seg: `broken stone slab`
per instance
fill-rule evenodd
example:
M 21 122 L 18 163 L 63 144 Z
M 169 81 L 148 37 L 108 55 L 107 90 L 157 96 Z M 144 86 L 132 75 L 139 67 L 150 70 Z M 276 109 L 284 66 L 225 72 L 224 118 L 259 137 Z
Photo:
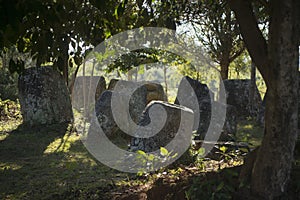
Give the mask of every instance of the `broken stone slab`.
M 188 76 L 184 76 L 186 77 L 183 77 L 179 85 L 178 90 L 177 96 L 183 96 L 187 98 L 188 98 L 192 95 L 196 95 L 200 102 L 203 101 L 209 101 L 212 99 L 214 99 L 214 95 L 212 91 L 211 92 L 206 84 L 203 84 L 197 80 L 193 79 Z M 193 89 L 194 94 L 190 93 L 186 93 L 189 92 L 186 90 L 188 86 L 187 87 L 187 82 Z M 178 99 L 175 100 L 178 102 Z
M 21 110 L 23 116 L 23 120 L 25 124 L 34 125 L 48 125 L 52 124 L 59 123 L 69 122 L 73 120 L 73 116 L 71 104 L 70 95 L 63 78 L 59 72 L 55 70 L 51 67 L 32 67 L 24 70 L 20 75 L 18 79 L 18 87 Z
M 198 135 L 202 134 L 207 132 L 207 130 L 211 115 L 211 101 L 213 101 L 214 95 L 212 91 L 210 91 L 206 84 L 203 84 L 198 81 L 191 78 L 187 76 L 184 76 L 179 84 L 177 96 L 175 102 L 175 104 L 179 104 L 183 106 L 187 107 L 193 110 L 194 112 L 194 130 L 196 130 Z
M 233 79 L 231 80 L 224 80 L 224 86 L 226 91 L 227 103 L 227 104 L 232 105 L 236 107 L 238 116 L 237 117 L 241 119 L 248 117 L 253 116 L 257 118 L 260 114 L 260 110 L 262 109 L 262 100 L 259 92 L 256 86 L 255 87 L 254 94 L 253 105 L 250 105 L 250 96 L 251 80 L 249 79 Z
M 180 133 L 180 137 L 175 139 L 180 142 L 183 148 L 185 145 L 189 146 L 192 138 L 193 114 L 192 110 L 182 106 L 161 101 L 152 101 L 146 108 L 139 123 L 138 122 L 139 127 L 135 134 L 135 138 L 132 139 L 130 149 L 133 151 L 141 150 L 145 152 L 151 152 L 156 151 L 160 149 L 160 147 L 165 147 Z M 170 145 L 169 150 L 174 150 L 179 147 L 177 142 L 177 147 Z M 158 113 L 166 113 L 164 114 L 156 114 Z
M 231 135 L 235 135 L 236 131 L 237 122 L 236 121 L 236 109 L 234 106 L 223 104 L 216 102 L 213 98 L 213 93 L 209 89 L 206 84 L 203 84 L 196 80 L 192 79 L 189 77 L 184 77 L 179 84 L 178 93 L 175 103 L 188 107 L 194 111 L 194 121 L 195 139 L 204 139 L 209 129 L 210 125 L 212 130 L 219 130 L 216 132 L 214 131 L 209 133 L 214 134 L 213 137 L 214 139 L 216 137 L 214 135 L 218 135 L 218 139 L 221 141 L 225 141 L 232 140 Z M 222 123 L 218 118 L 223 112 L 227 111 L 224 116 L 224 120 Z M 216 112 L 214 117 L 212 115 L 212 109 Z M 182 102 L 179 101 L 179 96 L 182 100 Z M 222 113 L 217 113 L 221 111 Z

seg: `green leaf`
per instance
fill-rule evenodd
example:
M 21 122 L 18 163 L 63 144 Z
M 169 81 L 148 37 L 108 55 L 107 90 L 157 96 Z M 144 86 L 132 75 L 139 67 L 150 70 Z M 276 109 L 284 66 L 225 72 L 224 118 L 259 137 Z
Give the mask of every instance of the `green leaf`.
M 140 150 L 139 149 L 136 153 L 140 155 L 146 156 L 146 153 L 144 151 Z
M 111 32 L 110 31 L 106 29 L 104 33 L 106 39 L 107 38 L 111 36 Z
M 144 171 L 142 170 L 140 170 L 137 172 L 137 176 L 143 176 L 144 175 Z
M 198 155 L 201 156 L 205 154 L 205 148 L 201 147 L 198 151 Z
M 221 152 L 222 151 L 224 154 L 226 152 L 227 148 L 228 147 L 223 146 L 219 148 Z
M 139 67 L 138 70 L 138 74 L 144 74 L 145 72 L 145 67 L 143 65 Z
M 160 154 L 163 156 L 167 156 L 169 152 L 168 151 L 166 148 L 162 147 L 160 147 Z
M 172 158 L 174 158 L 178 156 L 178 153 L 174 153 L 176 154 L 172 155 Z
M 149 154 L 148 156 L 148 160 L 151 161 L 153 161 L 155 157 L 153 154 Z
M 115 18 L 118 20 L 118 10 L 120 6 L 119 4 L 118 6 L 116 6 L 114 13 Z

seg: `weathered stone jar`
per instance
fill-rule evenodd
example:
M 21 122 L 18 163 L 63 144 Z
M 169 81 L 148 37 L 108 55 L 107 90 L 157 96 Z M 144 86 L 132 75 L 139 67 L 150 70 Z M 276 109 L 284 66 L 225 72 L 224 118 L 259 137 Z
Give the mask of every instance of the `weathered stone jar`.
M 25 124 L 34 125 L 45 125 L 59 123 L 68 122 L 72 121 L 73 117 L 72 109 L 71 104 L 69 92 L 61 75 L 51 67 L 32 67 L 34 68 L 25 69 L 23 73 L 19 77 L 18 82 L 18 86 L 19 96 L 21 107 L 21 111 L 23 116 L 23 120 Z

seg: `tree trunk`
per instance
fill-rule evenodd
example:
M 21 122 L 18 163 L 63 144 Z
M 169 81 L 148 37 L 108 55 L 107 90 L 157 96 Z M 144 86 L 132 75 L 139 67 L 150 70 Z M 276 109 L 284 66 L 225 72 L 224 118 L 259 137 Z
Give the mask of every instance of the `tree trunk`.
M 74 73 L 72 77 L 69 85 L 69 90 L 72 97 L 72 94 L 76 78 L 80 67 L 80 65 L 78 65 L 78 67 L 77 65 Z
M 268 46 L 259 30 L 250 1 L 238 0 L 229 0 L 230 5 L 234 12 L 239 23 L 243 38 L 247 48 L 253 60 L 262 74 L 268 87 L 267 100 L 265 118 L 265 134 L 253 166 L 251 178 L 251 192 L 260 199 L 273 199 L 284 194 L 289 178 L 295 144 L 297 136 L 297 116 L 298 106 L 297 102 L 298 78 L 298 46 L 296 40 L 298 36 L 295 30 L 296 19 L 292 17 L 296 9 L 296 0 L 284 0 L 286 1 L 276 0 L 270 1 L 271 9 L 271 17 Z
M 269 55 L 269 62 L 272 67 L 272 70 L 268 77 L 270 84 L 268 88 L 266 107 L 266 133 L 255 162 L 252 174 L 251 187 L 254 192 L 262 196 L 266 196 L 270 199 L 282 195 L 285 191 L 289 178 L 295 144 L 297 136 L 297 117 L 298 105 L 297 101 L 298 85 L 298 46 L 295 40 L 295 33 L 293 28 L 295 24 L 292 16 L 293 6 L 293 0 L 275 0 L 271 2 L 272 12 L 270 26 Z
M 69 72 L 69 63 L 68 61 L 69 57 L 68 50 L 69 44 L 66 39 L 64 43 L 64 45 L 62 49 L 61 55 L 62 61 L 62 65 L 64 66 L 60 66 L 64 69 L 62 71 L 63 77 L 66 83 L 67 87 L 69 86 L 69 76 L 68 78 Z
M 220 74 L 221 73 L 222 80 L 226 80 L 228 79 L 229 69 L 229 63 L 230 65 L 229 60 L 229 56 L 228 54 L 228 59 L 226 58 L 221 60 L 220 64 L 221 70 Z
M 164 64 L 163 66 L 164 77 L 165 89 L 165 93 L 167 100 L 168 98 L 168 91 L 167 76 L 167 68 Z
M 255 98 L 254 100 L 255 95 L 254 97 L 256 86 L 256 67 L 253 61 L 252 60 L 251 67 L 251 76 L 250 78 L 251 82 L 249 90 L 249 101 L 250 111 L 252 118 L 255 114 L 254 105 L 254 102 Z
M 133 76 L 134 72 L 133 70 L 129 70 L 127 74 L 127 79 L 128 81 L 132 81 L 133 80 Z
M 67 57 L 62 58 L 64 59 L 63 72 L 63 76 L 66 83 L 67 87 L 69 86 L 68 76 L 69 72 L 68 67 L 68 61 Z M 67 56 L 66 54 L 65 56 Z

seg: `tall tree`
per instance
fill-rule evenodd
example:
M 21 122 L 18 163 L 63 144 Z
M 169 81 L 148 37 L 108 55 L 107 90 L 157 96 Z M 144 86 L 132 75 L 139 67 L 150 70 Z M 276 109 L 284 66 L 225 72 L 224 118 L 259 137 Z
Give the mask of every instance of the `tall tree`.
M 298 74 L 299 54 L 298 50 L 299 42 L 299 12 L 300 8 L 299 1 L 295 0 L 278 0 L 262 1 L 269 7 L 270 13 L 270 22 L 268 39 L 268 43 L 259 29 L 251 1 L 241 0 L 227 0 L 234 12 L 239 23 L 243 39 L 251 57 L 264 79 L 268 88 L 267 97 L 265 119 L 265 134 L 261 145 L 258 150 L 251 173 L 251 191 L 261 199 L 272 199 L 282 196 L 286 190 L 293 158 L 293 153 L 298 131 L 297 127 L 298 95 Z
M 228 79 L 229 67 L 230 63 L 243 53 L 244 49 L 244 45 L 240 33 L 239 28 L 234 15 L 228 5 L 226 1 L 219 1 L 201 0 L 196 6 L 191 8 L 191 10 L 196 9 L 200 10 L 198 12 L 194 11 L 192 17 L 188 17 L 188 21 L 191 22 L 198 40 L 200 41 L 209 53 L 213 60 L 220 65 L 220 73 L 223 80 Z M 193 4 L 190 6 L 194 6 Z

